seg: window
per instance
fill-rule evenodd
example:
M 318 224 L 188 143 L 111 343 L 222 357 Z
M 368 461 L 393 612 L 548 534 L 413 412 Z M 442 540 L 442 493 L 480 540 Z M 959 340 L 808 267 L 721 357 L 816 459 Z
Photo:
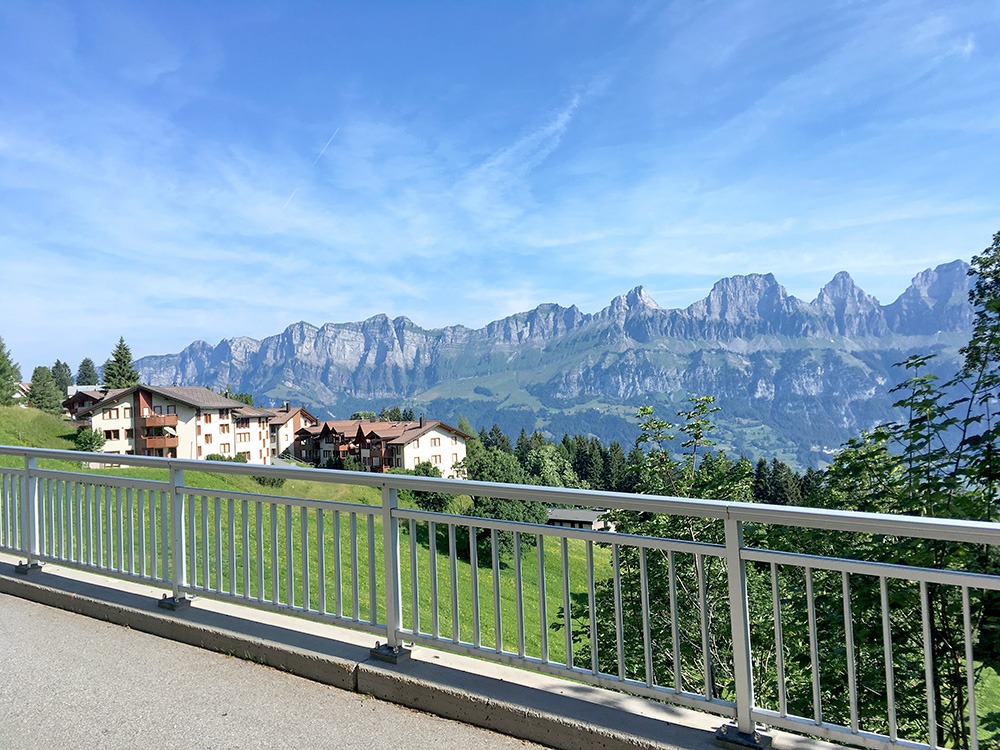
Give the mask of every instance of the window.
M 458 460 L 458 455 L 457 453 L 453 453 L 452 458 L 453 463 L 457 463 L 459 459 Z
M 451 443 L 452 445 L 456 445 L 458 444 L 458 440 L 457 436 L 452 436 L 451 439 Z
M 125 431 L 125 438 L 128 439 L 133 439 L 134 434 L 134 430 L 131 428 L 127 428 Z
M 211 444 L 212 442 L 212 436 L 211 434 L 207 434 L 206 433 L 204 442 L 207 444 Z
M 219 415 L 220 420 L 223 419 L 228 419 L 230 415 L 230 411 L 227 409 L 222 409 L 224 410 L 220 410 Z
M 153 412 L 157 415 L 161 415 L 162 413 L 162 406 L 154 406 L 153 408 Z
M 230 431 L 230 425 L 228 424 L 220 424 L 219 427 L 219 432 L 223 434 L 228 434 Z
M 199 459 L 202 455 L 202 448 L 203 447 L 199 446 L 197 448 L 197 457 L 199 457 Z
M 420 459 L 419 456 L 414 456 L 414 463 L 415 465 L 420 463 Z
M 124 419 L 131 419 L 131 407 L 125 406 L 122 411 L 122 415 Z
M 229 453 L 231 449 L 231 444 L 229 443 L 221 443 L 220 446 L 220 451 L 225 454 L 225 453 Z
M 103 411 L 103 419 L 118 419 L 119 413 L 118 408 L 105 408 Z
M 236 442 L 249 442 L 251 439 L 251 432 L 236 432 Z
M 431 447 L 439 447 L 441 442 L 439 437 L 433 437 L 435 438 L 431 438 L 430 443 Z
M 249 418 L 241 418 L 236 420 L 236 427 L 239 429 L 245 429 L 250 427 L 250 422 Z
M 104 430 L 104 436 L 106 440 L 118 440 L 120 437 L 120 430 Z
M 206 413 L 204 416 L 204 421 L 206 424 L 211 423 L 212 419 L 212 415 L 210 413 Z
M 433 455 L 432 458 L 432 462 L 435 464 L 440 464 L 441 462 L 441 456 L 439 455 Z
M 244 457 L 245 458 L 247 462 L 249 462 L 251 457 L 251 453 L 248 451 L 246 452 L 241 452 L 239 455 Z
M 176 406 L 174 405 L 167 405 L 166 408 L 166 414 L 176 414 Z
M 419 448 L 419 439 L 415 439 L 413 442 L 412 447 L 415 448 Z

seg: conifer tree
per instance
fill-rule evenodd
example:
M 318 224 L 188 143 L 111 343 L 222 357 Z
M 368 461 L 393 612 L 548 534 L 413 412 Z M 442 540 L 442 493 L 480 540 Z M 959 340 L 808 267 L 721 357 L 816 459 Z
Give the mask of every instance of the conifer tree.
M 112 353 L 111 358 L 105 363 L 104 368 L 102 384 L 106 389 L 128 388 L 139 383 L 139 374 L 133 365 L 132 355 L 122 336 Z
M 66 397 L 69 386 L 73 385 L 73 377 L 72 372 L 68 364 L 57 359 L 54 364 L 51 371 L 56 386 L 63 398 Z
M 29 406 L 53 414 L 60 414 L 62 410 L 61 403 L 62 399 L 57 388 L 50 369 L 43 366 L 39 366 L 34 369 L 28 396 Z
M 8 351 L 5 346 L 2 338 L 0 338 L 0 405 L 11 405 L 21 379 L 21 373 L 18 364 L 13 362 Z
M 89 385 L 94 386 L 99 384 L 100 379 L 93 361 L 89 358 L 84 358 L 79 365 L 76 376 L 76 385 Z

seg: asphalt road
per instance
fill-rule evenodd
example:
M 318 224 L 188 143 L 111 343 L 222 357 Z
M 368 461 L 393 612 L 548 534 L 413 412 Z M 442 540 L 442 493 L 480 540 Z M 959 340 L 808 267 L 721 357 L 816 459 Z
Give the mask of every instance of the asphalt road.
M 241 748 L 326 748 L 376 750 L 383 748 L 443 749 L 472 747 L 481 750 L 543 747 L 314 682 L 255 664 L 0 593 L 0 746 L 5 750 L 51 750 L 59 748 Z

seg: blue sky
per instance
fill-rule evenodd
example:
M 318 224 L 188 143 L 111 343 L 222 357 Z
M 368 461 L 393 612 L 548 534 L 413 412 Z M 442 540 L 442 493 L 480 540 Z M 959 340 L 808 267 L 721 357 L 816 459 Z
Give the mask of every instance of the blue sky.
M 193 340 L 268 336 L 301 319 L 317 324 L 405 314 L 420 326 L 477 325 L 550 301 L 594 312 L 639 283 L 664 307 L 687 306 L 724 276 L 772 271 L 791 293 L 809 301 L 837 271 L 848 270 L 863 288 L 888 304 L 924 268 L 980 252 L 1000 226 L 1000 2 L 867 2 L 737 1 L 488 3 L 8 2 L 0 5 L 0 262 L 3 276 L 0 335 L 28 378 L 34 365 L 92 357 L 100 365 L 123 335 L 136 357 L 178 351 Z

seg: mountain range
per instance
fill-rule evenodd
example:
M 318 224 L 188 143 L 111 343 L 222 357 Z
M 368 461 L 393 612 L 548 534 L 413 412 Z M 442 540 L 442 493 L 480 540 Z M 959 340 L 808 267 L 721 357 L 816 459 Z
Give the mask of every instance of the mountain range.
M 798 466 L 821 465 L 847 437 L 893 417 L 891 387 L 905 376 L 895 365 L 914 353 L 938 355 L 931 366 L 946 374 L 954 371 L 959 349 L 968 339 L 974 314 L 967 297 L 971 282 L 968 263 L 957 261 L 920 272 L 897 300 L 885 306 L 861 289 L 846 272 L 837 273 L 811 303 L 789 295 L 771 273 L 720 279 L 705 298 L 683 309 L 662 309 L 640 285 L 595 314 L 547 303 L 474 329 L 459 325 L 425 330 L 406 318 L 377 315 L 360 322 L 313 325 L 302 321 L 260 341 L 245 337 L 226 338 L 217 345 L 196 341 L 178 353 L 145 357 L 135 362 L 144 383 L 197 385 L 252 393 L 259 403 L 302 402 L 319 418 L 344 418 L 356 410 L 401 405 L 453 423 L 463 414 L 476 429 L 497 423 L 512 437 L 537 428 L 559 439 L 564 432 L 594 434 L 606 442 L 617 439 L 628 449 L 638 432 L 633 417 L 636 407 L 651 403 L 668 420 L 694 395 L 714 394 L 721 409 L 715 436 L 722 447 L 754 457 L 780 457 Z

